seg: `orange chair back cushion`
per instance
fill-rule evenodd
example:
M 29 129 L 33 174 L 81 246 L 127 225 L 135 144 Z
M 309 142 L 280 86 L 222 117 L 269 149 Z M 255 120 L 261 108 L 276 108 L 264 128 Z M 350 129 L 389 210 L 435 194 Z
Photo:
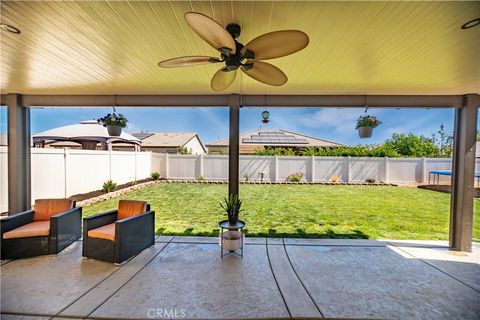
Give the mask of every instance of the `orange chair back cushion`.
M 51 216 L 61 213 L 73 208 L 74 202 L 69 199 L 40 199 L 35 201 L 34 212 L 34 221 L 45 221 L 49 220 Z
M 140 214 L 146 212 L 147 205 L 147 201 L 125 200 L 119 200 L 117 220 L 118 219 L 119 220 Z

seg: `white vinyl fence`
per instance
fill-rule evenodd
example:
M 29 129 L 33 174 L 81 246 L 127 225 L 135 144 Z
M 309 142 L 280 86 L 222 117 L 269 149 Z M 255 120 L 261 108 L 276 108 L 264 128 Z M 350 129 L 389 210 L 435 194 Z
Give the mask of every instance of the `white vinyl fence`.
M 51 198 L 68 197 L 76 194 L 85 193 L 100 189 L 105 181 L 111 179 L 118 184 L 144 179 L 150 176 L 152 168 L 159 168 L 161 160 L 150 152 L 137 152 L 82 150 L 31 148 L 31 169 L 32 201 L 39 198 Z M 0 202 L 0 212 L 8 211 L 8 193 L 7 186 L 8 182 L 7 163 L 8 154 L 7 147 L 2 146 L 0 150 L 0 175 L 1 179 Z
M 174 179 L 197 179 L 202 176 L 206 180 L 228 180 L 228 155 L 174 155 L 146 152 L 106 151 L 32 148 L 32 199 L 43 198 L 67 197 L 100 189 L 106 180 L 111 179 L 118 184 L 144 179 L 150 176 L 151 172 L 159 172 L 163 178 Z M 335 175 L 342 182 L 364 182 L 367 178 L 389 183 L 410 184 L 427 182 L 431 170 L 451 170 L 451 159 L 411 158 L 367 158 L 331 157 L 240 156 L 240 180 L 273 182 L 284 181 L 291 173 L 300 172 L 304 174 L 304 181 L 315 182 L 331 181 Z M 0 147 L 0 212 L 5 212 L 8 207 L 7 184 L 7 147 Z M 450 182 L 450 176 L 441 176 L 440 183 Z
M 321 182 L 330 181 L 336 176 L 340 182 L 363 182 L 367 179 L 373 179 L 387 183 L 411 184 L 428 182 L 430 170 L 451 170 L 451 158 L 403 158 L 323 157 L 308 156 L 304 157 L 292 156 L 240 156 L 240 179 L 243 180 L 272 182 L 283 181 L 292 173 L 300 172 L 304 174 L 303 181 L 314 182 Z M 170 179 L 197 179 L 201 176 L 208 180 L 228 180 L 228 155 L 163 155 L 160 174 L 164 177 Z M 449 176 L 440 176 L 440 183 L 451 181 Z

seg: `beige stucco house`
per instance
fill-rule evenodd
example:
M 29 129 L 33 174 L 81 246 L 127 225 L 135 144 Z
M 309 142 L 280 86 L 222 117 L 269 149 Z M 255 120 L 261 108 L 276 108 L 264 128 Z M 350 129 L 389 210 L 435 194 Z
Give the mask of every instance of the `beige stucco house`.
M 130 133 L 135 137 L 139 139 L 142 143 L 141 151 L 149 151 L 161 153 L 168 153 L 173 154 L 178 153 L 178 148 L 185 148 L 190 154 L 205 154 L 206 150 L 197 133 L 181 132 L 148 132 L 142 133 Z
M 307 147 L 334 147 L 343 146 L 342 144 L 285 130 L 279 129 L 258 129 L 256 130 L 240 134 L 240 154 L 254 154 L 256 150 L 271 147 L 278 147 L 298 149 L 303 149 Z M 208 144 L 206 145 L 208 149 L 208 153 L 228 154 L 229 148 L 229 139 L 223 139 Z

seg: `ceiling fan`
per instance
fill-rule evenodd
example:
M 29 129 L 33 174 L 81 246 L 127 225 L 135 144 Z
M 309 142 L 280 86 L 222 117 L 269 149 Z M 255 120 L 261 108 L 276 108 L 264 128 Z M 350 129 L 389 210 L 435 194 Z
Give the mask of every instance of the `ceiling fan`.
M 267 33 L 259 36 L 244 45 L 236 40 L 240 35 L 241 27 L 237 24 L 231 23 L 225 28 L 209 17 L 203 14 L 195 12 L 187 12 L 184 16 L 190 27 L 204 40 L 220 52 L 220 58 L 205 56 L 187 56 L 170 59 L 159 62 L 157 66 L 167 68 L 193 66 L 214 63 L 224 63 L 224 66 L 215 73 L 211 81 L 211 88 L 216 91 L 221 91 L 227 89 L 235 79 L 237 69 L 241 69 L 247 75 L 260 82 L 275 86 L 280 86 L 286 83 L 289 78 L 278 68 L 271 64 L 261 61 L 286 56 L 301 50 L 307 46 L 309 42 L 307 34 L 298 30 L 284 30 Z

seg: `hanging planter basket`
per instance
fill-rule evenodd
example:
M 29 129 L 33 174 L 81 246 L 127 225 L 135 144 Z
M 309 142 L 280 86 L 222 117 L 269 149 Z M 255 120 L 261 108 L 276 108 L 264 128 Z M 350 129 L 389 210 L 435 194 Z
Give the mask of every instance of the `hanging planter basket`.
M 111 136 L 120 136 L 122 132 L 122 128 L 121 126 L 113 125 L 106 125 L 108 133 Z
M 111 136 L 120 136 L 122 132 L 122 128 L 126 127 L 128 121 L 123 114 L 118 114 L 118 116 L 115 112 L 111 114 L 108 114 L 105 116 L 97 120 L 99 123 L 103 124 L 103 126 L 107 128 L 108 134 Z
M 360 138 L 369 138 L 372 136 L 373 130 L 376 127 L 381 124 L 381 120 L 380 122 L 375 116 L 371 116 L 371 115 L 366 114 L 364 115 L 359 117 L 357 121 L 356 128 L 358 132 Z M 368 108 L 364 111 L 366 112 Z
M 370 138 L 372 135 L 373 131 L 373 127 L 368 126 L 364 126 L 362 127 L 358 127 L 358 133 L 360 138 Z

